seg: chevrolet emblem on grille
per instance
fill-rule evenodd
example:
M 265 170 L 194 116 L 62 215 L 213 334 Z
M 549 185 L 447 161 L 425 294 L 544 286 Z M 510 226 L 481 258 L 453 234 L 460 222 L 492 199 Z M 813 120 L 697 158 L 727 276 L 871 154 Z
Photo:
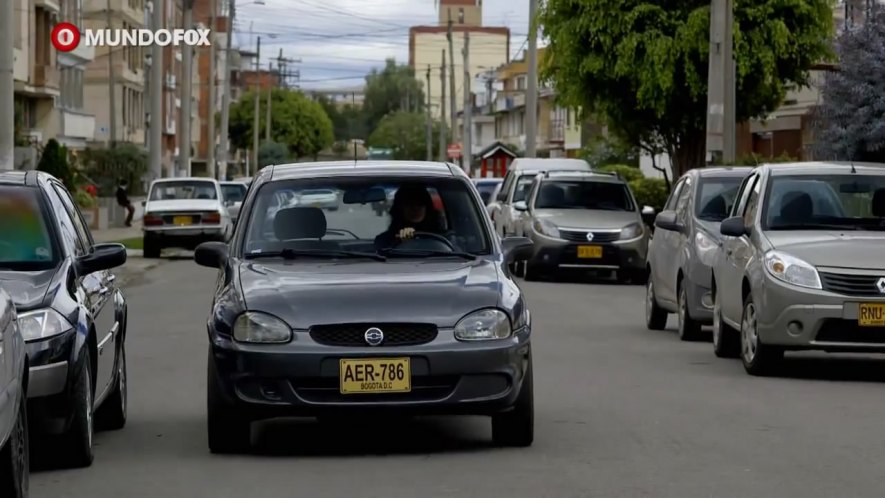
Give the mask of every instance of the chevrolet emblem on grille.
M 384 335 L 382 331 L 375 327 L 367 329 L 364 335 L 364 338 L 367 344 L 371 346 L 377 346 L 381 344 L 384 339 Z
M 885 294 L 885 277 L 882 277 L 877 281 L 876 286 L 877 288 L 881 294 Z

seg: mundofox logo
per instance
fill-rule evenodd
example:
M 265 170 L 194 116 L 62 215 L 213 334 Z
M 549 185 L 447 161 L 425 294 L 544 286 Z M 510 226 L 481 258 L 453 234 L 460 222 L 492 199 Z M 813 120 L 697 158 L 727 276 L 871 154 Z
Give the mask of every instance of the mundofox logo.
M 166 46 L 172 45 L 177 46 L 183 45 L 192 46 L 210 46 L 209 36 L 211 32 L 209 29 L 161 29 L 157 30 L 143 29 L 108 29 L 84 30 L 82 36 L 80 29 L 70 23 L 58 23 L 51 33 L 51 40 L 56 49 L 63 52 L 71 51 L 78 47 L 82 39 L 86 46 L 96 47 L 101 46 L 115 47 L 122 46 L 149 46 L 153 45 Z

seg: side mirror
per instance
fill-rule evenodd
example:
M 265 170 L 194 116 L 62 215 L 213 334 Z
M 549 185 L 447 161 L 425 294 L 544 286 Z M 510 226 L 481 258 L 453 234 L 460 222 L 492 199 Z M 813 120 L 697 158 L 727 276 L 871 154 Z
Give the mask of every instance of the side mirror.
M 79 275 L 86 275 L 100 271 L 110 269 L 121 266 L 127 261 L 127 252 L 124 245 L 115 243 L 95 244 L 91 253 L 77 259 L 77 269 Z
M 682 232 L 684 227 L 677 220 L 677 215 L 675 211 L 663 211 L 658 214 L 654 221 L 654 226 L 663 230 L 678 232 Z
M 229 249 L 226 243 L 215 241 L 201 243 L 195 250 L 194 255 L 194 259 L 197 264 L 202 266 L 214 268 L 220 268 L 224 265 L 229 253 Z
M 517 261 L 521 261 L 529 259 L 534 255 L 534 244 L 530 239 L 523 237 L 508 237 L 503 239 L 502 240 L 502 244 L 505 261 L 509 264 Z
M 728 218 L 723 221 L 720 226 L 720 233 L 723 235 L 735 237 L 740 237 L 746 235 L 748 232 L 744 222 L 743 218 L 739 216 Z
M 525 201 L 518 201 L 513 204 L 514 209 L 518 211 L 526 211 L 527 209 L 527 205 Z
M 652 225 L 654 222 L 656 213 L 654 208 L 650 206 L 644 206 L 641 211 L 641 216 L 644 222 L 648 225 Z

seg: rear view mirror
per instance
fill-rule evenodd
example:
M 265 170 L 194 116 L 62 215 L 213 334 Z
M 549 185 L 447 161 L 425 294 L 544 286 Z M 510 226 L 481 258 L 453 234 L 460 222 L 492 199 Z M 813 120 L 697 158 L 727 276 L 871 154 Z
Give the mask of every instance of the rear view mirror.
M 347 190 L 344 194 L 342 201 L 345 204 L 366 204 L 387 201 L 387 195 L 384 189 L 379 187 L 373 187 L 368 189 L 351 190 Z
M 121 266 L 127 261 L 127 253 L 124 245 L 115 243 L 109 243 L 107 244 L 96 244 L 91 253 L 81 257 L 77 261 L 77 270 L 80 275 L 87 275 L 98 271 L 107 270 Z
M 525 237 L 508 237 L 501 240 L 505 261 L 509 264 L 518 261 L 523 261 L 529 259 L 533 256 L 534 252 L 533 242 L 529 239 Z
M 197 264 L 202 266 L 214 268 L 220 268 L 224 265 L 228 255 L 228 245 L 222 242 L 214 241 L 201 243 L 196 249 L 194 253 L 194 259 Z
M 857 194 L 858 193 L 868 193 L 872 191 L 872 186 L 868 183 L 861 183 L 854 181 L 855 182 L 840 184 L 839 189 L 841 193 Z
M 525 201 L 518 201 L 513 204 L 514 209 L 518 211 L 525 211 L 527 210 L 527 206 Z
M 663 230 L 677 232 L 681 232 L 683 228 L 682 224 L 678 223 L 676 212 L 667 210 L 669 211 L 663 211 L 657 215 L 654 222 L 654 226 Z
M 720 233 L 727 236 L 740 237 L 747 234 L 747 230 L 743 218 L 739 216 L 728 218 L 723 221 L 720 226 Z

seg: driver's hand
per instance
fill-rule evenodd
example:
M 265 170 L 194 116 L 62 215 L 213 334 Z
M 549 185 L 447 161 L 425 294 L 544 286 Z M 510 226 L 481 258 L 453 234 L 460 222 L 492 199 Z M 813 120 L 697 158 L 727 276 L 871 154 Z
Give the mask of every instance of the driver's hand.
M 398 238 L 403 240 L 412 239 L 414 236 L 415 232 L 414 228 L 403 228 L 398 232 L 397 236 Z

